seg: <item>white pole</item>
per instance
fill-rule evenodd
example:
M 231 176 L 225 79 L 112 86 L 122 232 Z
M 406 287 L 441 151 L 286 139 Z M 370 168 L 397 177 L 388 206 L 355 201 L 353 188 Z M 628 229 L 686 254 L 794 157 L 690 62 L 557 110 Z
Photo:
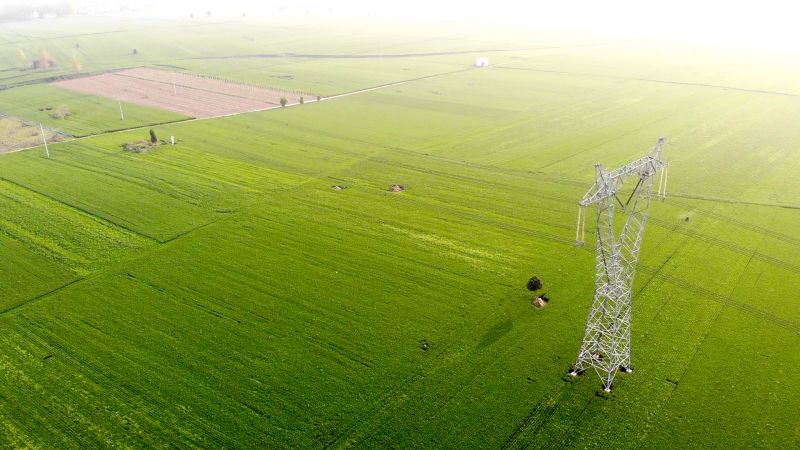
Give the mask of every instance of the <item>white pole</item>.
M 120 120 L 124 120 L 124 114 L 120 99 L 119 101 L 118 99 L 119 110 L 120 114 Z
M 171 136 L 171 145 L 175 145 L 175 140 L 174 136 Z
M 577 220 L 576 231 L 576 242 L 581 242 L 580 237 L 580 227 L 581 223 L 582 213 L 583 210 L 581 206 L 579 206 L 578 216 Z
M 42 136 L 45 148 L 47 158 L 50 158 L 50 156 L 48 147 L 45 134 L 43 128 L 42 124 L 40 122 L 40 129 Z
M 664 178 L 663 193 L 663 197 L 661 198 L 665 198 L 667 193 L 667 188 L 666 190 L 667 184 L 668 171 L 668 167 L 667 165 L 664 169 Z

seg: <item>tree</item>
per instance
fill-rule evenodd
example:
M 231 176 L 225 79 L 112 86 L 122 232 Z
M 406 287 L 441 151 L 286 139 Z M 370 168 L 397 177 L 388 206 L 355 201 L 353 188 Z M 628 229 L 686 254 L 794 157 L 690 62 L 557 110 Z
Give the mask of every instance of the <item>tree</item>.
M 133 56 L 134 55 L 138 55 L 138 51 L 135 47 L 132 51 Z
M 318 95 L 317 97 L 317 101 L 320 101 L 321 100 L 321 96 Z
M 529 279 L 526 285 L 527 289 L 530 291 L 534 291 L 538 290 L 542 288 L 542 283 L 540 279 L 536 276 L 533 276 L 533 277 Z
M 149 130 L 150 138 L 150 142 L 154 144 L 158 142 L 158 140 L 155 131 L 152 129 Z
M 299 102 L 300 104 L 304 104 L 304 99 L 301 95 L 301 97 L 299 97 Z
M 285 97 L 282 97 L 280 100 L 281 107 L 285 107 L 288 101 L 287 100 Z

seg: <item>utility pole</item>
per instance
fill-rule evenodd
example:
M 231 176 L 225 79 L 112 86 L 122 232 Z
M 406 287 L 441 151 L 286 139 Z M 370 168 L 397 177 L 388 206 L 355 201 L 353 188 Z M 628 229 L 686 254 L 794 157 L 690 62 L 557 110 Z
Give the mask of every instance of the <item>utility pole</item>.
M 46 157 L 49 158 L 50 158 L 50 156 L 47 142 L 44 130 L 42 125 L 40 122 L 40 129 L 46 153 Z
M 591 367 L 601 379 L 606 392 L 610 391 L 616 373 L 621 370 L 627 373 L 632 372 L 630 361 L 631 337 L 631 311 L 632 289 L 642 239 L 648 215 L 656 172 L 661 172 L 656 195 L 662 199 L 666 196 L 666 177 L 667 163 L 660 158 L 664 140 L 662 136 L 648 156 L 643 157 L 614 170 L 606 170 L 600 164 L 596 164 L 596 182 L 580 201 L 576 239 L 579 245 L 584 243 L 586 208 L 590 205 L 597 205 L 598 213 L 596 227 L 596 266 L 594 299 L 588 317 L 585 333 L 577 360 L 569 375 L 578 376 Z M 624 204 L 617 195 L 624 181 L 629 179 L 637 183 Z M 619 235 L 615 236 L 614 227 L 615 209 L 618 204 L 625 217 L 625 223 Z
M 118 99 L 119 110 L 120 114 L 120 120 L 124 120 L 124 114 L 120 99 L 119 101 Z

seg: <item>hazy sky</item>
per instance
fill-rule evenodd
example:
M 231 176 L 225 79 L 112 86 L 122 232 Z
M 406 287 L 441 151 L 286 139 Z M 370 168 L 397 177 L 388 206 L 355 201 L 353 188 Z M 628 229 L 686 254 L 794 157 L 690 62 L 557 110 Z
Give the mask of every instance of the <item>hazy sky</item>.
M 659 2 L 644 0 L 552 0 L 543 1 L 501 0 L 443 2 L 431 0 L 399 0 L 387 1 L 339 0 L 333 1 L 311 0 L 286 1 L 250 0 L 72 0 L 72 3 L 151 5 L 146 11 L 163 16 L 186 16 L 189 12 L 202 13 L 210 9 L 215 17 L 239 16 L 246 11 L 248 16 L 273 15 L 279 12 L 296 14 L 325 15 L 340 17 L 392 17 L 430 21 L 447 21 L 514 25 L 540 29 L 576 30 L 594 33 L 661 38 L 777 48 L 800 48 L 800 1 L 773 0 L 745 1 L 666 0 Z M 0 3 L 19 3 L 21 0 L 0 0 Z

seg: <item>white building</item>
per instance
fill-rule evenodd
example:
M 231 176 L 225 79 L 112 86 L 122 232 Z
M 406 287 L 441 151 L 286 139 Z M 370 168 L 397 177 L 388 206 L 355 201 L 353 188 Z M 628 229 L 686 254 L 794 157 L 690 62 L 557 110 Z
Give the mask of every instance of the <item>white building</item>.
M 476 67 L 486 67 L 489 65 L 489 61 L 488 58 L 482 57 L 480 57 L 476 59 L 475 64 Z

